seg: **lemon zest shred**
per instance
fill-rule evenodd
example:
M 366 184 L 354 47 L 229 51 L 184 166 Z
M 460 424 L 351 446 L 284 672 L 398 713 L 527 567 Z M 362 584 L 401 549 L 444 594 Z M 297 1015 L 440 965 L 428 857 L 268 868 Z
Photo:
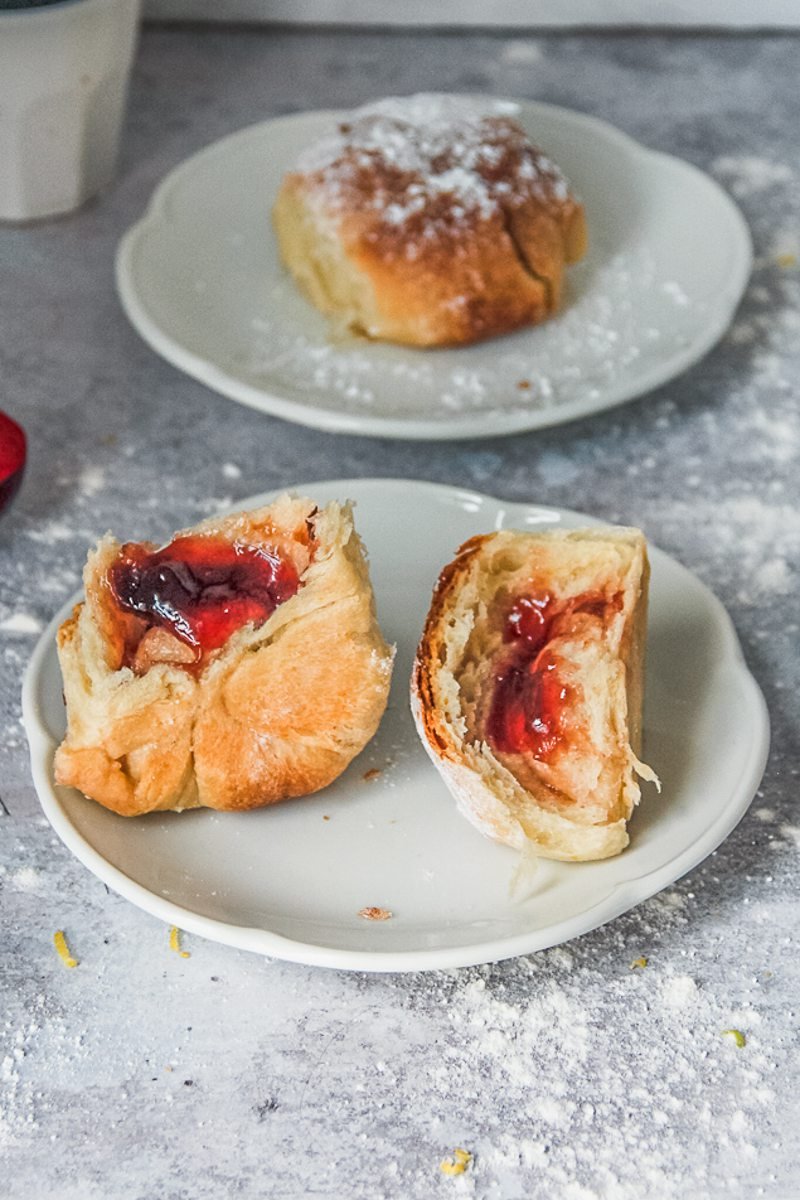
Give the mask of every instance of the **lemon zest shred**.
M 647 967 L 649 961 L 647 957 L 641 956 L 631 962 L 629 969 L 633 970 L 638 968 L 643 969 Z
M 176 925 L 170 928 L 169 941 L 169 945 L 171 950 L 177 953 L 184 958 L 191 957 L 190 952 L 182 949 L 180 941 L 181 932 Z
M 744 1048 L 748 1042 L 743 1032 L 737 1029 L 728 1029 L 722 1031 L 723 1035 L 732 1037 L 737 1048 Z
M 71 969 L 79 966 L 79 961 L 72 956 L 70 949 L 67 943 L 64 931 L 58 930 L 53 934 L 53 939 L 56 950 L 65 967 Z
M 459 1147 L 455 1149 L 451 1158 L 443 1160 L 440 1164 L 440 1171 L 446 1175 L 451 1176 L 457 1176 L 462 1174 L 466 1171 L 472 1160 L 473 1154 Z

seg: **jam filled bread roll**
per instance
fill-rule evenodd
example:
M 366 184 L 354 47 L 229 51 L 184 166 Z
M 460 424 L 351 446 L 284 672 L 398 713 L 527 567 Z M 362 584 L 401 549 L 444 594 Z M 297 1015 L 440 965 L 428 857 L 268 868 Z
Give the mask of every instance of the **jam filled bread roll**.
M 619 853 L 629 841 L 625 824 L 640 796 L 636 775 L 656 782 L 653 772 L 639 762 L 648 574 L 646 544 L 638 529 L 617 528 L 531 534 L 504 531 L 470 539 L 440 575 L 417 655 L 412 680 L 412 708 L 423 742 L 466 817 L 486 835 L 539 856 L 570 861 L 600 859 Z
M 59 630 L 58 644 L 69 728 L 56 756 L 56 778 L 122 815 L 204 806 L 224 810 L 250 809 L 322 789 L 339 775 L 373 735 L 386 706 L 393 655 L 379 631 L 364 553 L 348 507 L 332 503 L 320 511 L 311 500 L 283 496 L 267 507 L 208 521 L 177 535 L 166 547 L 116 541 L 108 534 L 90 554 L 84 574 L 85 600 Z
M 282 257 L 301 289 L 321 311 L 334 317 L 339 325 L 373 338 L 419 346 L 467 343 L 543 321 L 559 309 L 565 264 L 581 259 L 587 246 L 584 212 L 557 166 L 532 144 L 514 117 L 517 105 L 452 96 L 422 95 L 387 99 L 357 110 L 328 136 L 306 150 L 283 181 L 272 213 Z

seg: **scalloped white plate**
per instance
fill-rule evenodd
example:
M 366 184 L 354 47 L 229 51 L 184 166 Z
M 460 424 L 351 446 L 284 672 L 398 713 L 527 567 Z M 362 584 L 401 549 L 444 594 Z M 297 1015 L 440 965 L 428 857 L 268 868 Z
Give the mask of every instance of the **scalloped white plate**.
M 281 179 L 301 149 L 327 130 L 342 113 L 314 112 L 274 119 L 228 136 L 179 165 L 159 186 L 144 217 L 124 236 L 117 255 L 117 285 L 125 312 L 144 339 L 172 364 L 224 395 L 268 413 L 325 430 L 389 437 L 442 439 L 506 434 L 556 424 L 621 404 L 666 382 L 700 359 L 726 330 L 746 284 L 752 261 L 749 233 L 739 210 L 713 180 L 681 160 L 648 150 L 601 120 L 545 104 L 520 102 L 520 121 L 566 173 L 585 202 L 591 245 L 585 261 L 569 269 L 566 308 L 557 318 L 539 327 L 461 349 L 423 350 L 361 340 L 332 341 L 327 321 L 301 296 L 279 262 L 269 211 Z
M 762 694 L 745 666 L 731 622 L 719 602 L 694 576 L 660 551 L 652 549 L 651 614 L 645 720 L 646 756 L 664 782 L 660 798 L 650 786 L 630 825 L 632 844 L 617 858 L 593 864 L 540 863 L 528 899 L 514 901 L 508 888 L 518 859 L 514 851 L 486 840 L 461 817 L 416 737 L 407 701 L 411 661 L 438 571 L 466 537 L 499 527 L 575 526 L 592 521 L 576 513 L 502 501 L 439 485 L 389 480 L 349 480 L 304 485 L 298 489 L 323 503 L 332 498 L 356 500 L 356 522 L 369 548 L 380 619 L 386 636 L 399 646 L 389 710 L 373 743 L 335 784 L 316 796 L 245 814 L 217 814 L 207 810 L 125 819 L 53 782 L 52 758 L 65 726 L 54 634 L 74 600 L 50 624 L 35 652 L 24 683 L 23 714 L 30 745 L 34 781 L 45 813 L 61 839 L 108 886 L 166 922 L 218 941 L 289 960 L 348 969 L 396 971 L 451 967 L 494 961 L 555 945 L 605 923 L 680 877 L 714 850 L 742 817 L 761 779 L 769 743 L 768 720 Z M 394 918 L 376 925 L 356 916 L 365 905 L 389 908 Z M 374 767 L 382 772 L 375 780 L 363 778 Z M 265 502 L 257 496 L 241 507 Z

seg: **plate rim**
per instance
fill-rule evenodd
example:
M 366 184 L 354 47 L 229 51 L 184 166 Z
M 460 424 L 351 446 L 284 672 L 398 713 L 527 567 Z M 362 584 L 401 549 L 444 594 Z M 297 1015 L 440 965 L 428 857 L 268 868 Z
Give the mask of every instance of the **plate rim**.
M 200 160 L 226 153 L 232 145 L 258 137 L 277 124 L 299 123 L 309 118 L 335 118 L 350 110 L 318 109 L 276 116 L 245 126 L 199 149 L 171 169 L 157 184 L 141 217 L 123 234 L 116 251 L 114 269 L 117 294 L 125 314 L 141 338 L 165 361 L 218 394 L 268 415 L 326 432 L 407 440 L 445 441 L 507 436 L 560 425 L 600 413 L 645 396 L 695 365 L 718 343 L 730 325 L 753 269 L 753 248 L 749 227 L 738 205 L 714 178 L 686 160 L 648 147 L 604 119 L 573 109 L 540 101 L 458 92 L 467 99 L 487 102 L 508 100 L 534 115 L 539 111 L 596 131 L 599 136 L 622 147 L 631 156 L 650 163 L 658 171 L 683 173 L 705 186 L 724 211 L 729 230 L 728 276 L 723 299 L 697 340 L 655 364 L 627 386 L 610 387 L 601 403 L 589 396 L 562 405 L 503 414 L 502 427 L 498 429 L 495 409 L 478 414 L 450 415 L 447 420 L 432 421 L 341 412 L 318 407 L 245 382 L 184 345 L 164 330 L 149 312 L 134 281 L 137 249 L 150 230 L 169 221 L 169 204 L 172 194 Z
M 144 911 L 170 925 L 223 944 L 304 965 L 378 973 L 449 969 L 472 966 L 537 952 L 584 935 L 642 903 L 690 871 L 718 847 L 739 823 L 753 800 L 766 766 L 770 742 L 770 721 L 764 695 L 746 663 L 732 620 L 721 602 L 704 582 L 670 555 L 649 543 L 651 550 L 690 577 L 714 613 L 717 627 L 723 634 L 724 653 L 719 661 L 733 667 L 753 706 L 748 712 L 753 732 L 747 766 L 724 807 L 702 836 L 663 865 L 634 879 L 619 880 L 600 901 L 576 915 L 539 929 L 505 938 L 446 948 L 383 951 L 345 950 L 291 939 L 272 931 L 206 917 L 149 890 L 103 857 L 72 824 L 58 797 L 51 776 L 54 745 L 40 713 L 37 694 L 42 666 L 52 651 L 57 628 L 83 593 L 79 591 L 62 604 L 39 638 L 25 671 L 22 690 L 23 725 L 28 739 L 34 788 L 45 816 L 63 843 L 88 870 L 114 891 Z M 298 484 L 289 490 L 314 494 L 314 490 L 338 491 L 344 496 L 353 485 L 375 491 L 391 486 L 422 488 L 440 499 L 457 497 L 514 510 L 545 509 L 533 502 L 512 501 L 452 485 L 420 480 L 371 477 L 360 479 L 326 480 Z M 241 500 L 224 511 L 234 511 L 275 497 L 287 488 L 274 490 Z M 547 511 L 597 525 L 608 523 L 575 510 L 547 506 Z

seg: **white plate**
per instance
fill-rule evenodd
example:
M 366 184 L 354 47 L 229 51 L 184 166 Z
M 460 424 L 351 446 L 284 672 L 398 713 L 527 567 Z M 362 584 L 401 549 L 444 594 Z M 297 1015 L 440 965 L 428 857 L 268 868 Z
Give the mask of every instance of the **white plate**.
M 321 501 L 348 497 L 357 501 L 356 522 L 369 547 L 379 614 L 386 637 L 399 644 L 390 707 L 374 742 L 336 783 L 317 796 L 246 814 L 217 814 L 207 810 L 125 819 L 53 782 L 52 758 L 65 726 L 54 631 L 74 602 L 65 606 L 38 644 L 25 681 L 22 710 L 31 748 L 34 781 L 45 813 L 69 849 L 110 887 L 162 920 L 215 940 L 293 961 L 350 969 L 396 971 L 463 966 L 531 952 L 568 940 L 611 919 L 683 875 L 719 845 L 745 812 L 763 773 L 768 744 L 768 719 L 760 691 L 745 667 L 732 625 L 721 605 L 694 576 L 660 551 L 652 550 L 652 593 L 645 723 L 646 756 L 664 782 L 661 798 L 650 786 L 631 822 L 632 845 L 618 858 L 591 864 L 540 863 L 530 898 L 515 902 L 508 889 L 518 859 L 514 851 L 484 839 L 461 817 L 417 739 L 409 711 L 408 686 L 412 657 L 438 571 L 467 536 L 505 526 L 521 528 L 580 525 L 590 520 L 575 513 L 516 504 L 433 484 L 373 479 L 310 484 L 298 489 Z M 365 905 L 389 908 L 394 919 L 375 925 L 356 916 Z M 363 777 L 373 766 L 383 771 L 375 781 Z
M 570 269 L 565 312 L 548 324 L 464 349 L 420 350 L 363 341 L 333 344 L 327 322 L 299 293 L 280 265 L 269 215 L 279 182 L 300 151 L 343 114 L 314 112 L 271 120 L 225 138 L 181 164 L 158 186 L 146 215 L 124 237 L 117 256 L 117 283 L 123 306 L 138 332 L 167 360 L 223 395 L 286 419 L 327 430 L 391 437 L 440 439 L 506 434 L 555 424 L 611 407 L 659 386 L 697 361 L 723 335 L 743 291 L 752 265 L 749 233 L 739 210 L 713 181 L 686 162 L 648 150 L 602 121 L 548 105 L 522 102 L 520 119 L 535 140 L 561 165 L 586 204 L 591 246 L 586 261 Z

